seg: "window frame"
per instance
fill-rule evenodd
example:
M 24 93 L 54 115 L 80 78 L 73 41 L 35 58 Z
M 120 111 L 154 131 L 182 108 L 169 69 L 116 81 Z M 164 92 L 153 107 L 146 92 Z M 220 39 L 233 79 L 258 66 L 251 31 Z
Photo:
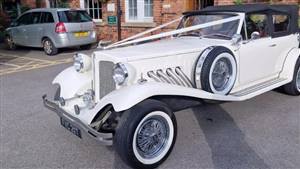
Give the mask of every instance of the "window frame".
M 31 25 L 34 24 L 41 24 L 42 14 L 44 12 L 38 11 L 37 12 L 33 12 L 31 13 L 32 17 L 32 19 L 34 14 L 39 13 L 39 18 L 37 23 L 33 23 L 32 21 Z
M 90 16 L 94 22 L 103 22 L 103 3 L 99 0 L 91 0 L 92 2 L 97 1 L 98 1 L 99 7 L 99 8 L 89 8 L 89 4 L 84 3 L 87 2 L 89 2 L 89 0 L 80 0 L 80 8 L 86 11 Z M 99 19 L 96 19 L 90 15 L 90 9 L 92 9 L 94 11 L 95 9 L 99 9 L 98 17 L 99 15 L 101 15 L 101 19 L 100 17 L 97 18 Z
M 272 38 L 275 38 L 289 35 L 291 31 L 291 15 L 287 13 L 281 12 L 272 12 L 272 14 L 271 12 L 269 16 L 270 18 L 271 28 L 272 34 L 271 32 Z M 286 31 L 275 32 L 275 26 L 273 22 L 273 16 L 275 15 L 286 15 L 288 17 L 289 21 L 288 27 Z
M 264 39 L 273 37 L 272 33 L 273 31 L 272 25 L 269 23 L 271 22 L 270 19 L 270 14 L 266 12 L 253 12 L 249 13 L 245 13 L 244 23 L 243 24 L 245 28 L 244 27 L 245 34 L 246 32 L 245 39 L 242 40 L 245 41 L 249 41 L 251 38 L 251 33 L 249 38 L 248 33 L 246 18 L 247 15 L 264 15 L 266 16 L 267 24 L 266 22 L 267 26 L 267 31 L 268 35 L 264 37 L 261 37 L 257 39 L 254 40 L 257 40 Z M 242 35 L 242 29 L 240 34 Z
M 129 15 L 129 0 L 125 0 L 125 22 L 130 23 L 153 23 L 154 21 L 154 16 L 151 17 L 145 16 L 145 0 L 137 0 L 137 15 L 136 19 L 131 19 Z M 154 1 L 152 1 L 152 15 L 154 15 Z
M 26 13 L 20 16 L 17 20 L 17 26 L 23 26 L 32 25 L 30 24 L 24 24 L 20 25 L 20 20 L 26 16 L 31 15 L 32 15 L 32 12 L 27 12 L 29 13 Z
M 44 11 L 41 13 L 40 24 L 50 24 L 55 23 L 55 20 L 52 12 Z M 46 14 L 52 17 L 52 22 L 44 22 L 45 18 L 44 20 Z

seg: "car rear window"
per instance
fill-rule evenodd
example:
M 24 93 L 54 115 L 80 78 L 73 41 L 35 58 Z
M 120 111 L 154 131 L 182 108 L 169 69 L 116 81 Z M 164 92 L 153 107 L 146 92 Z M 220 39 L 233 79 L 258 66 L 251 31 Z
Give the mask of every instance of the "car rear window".
M 88 22 L 92 21 L 92 18 L 88 15 L 86 11 L 60 11 L 58 12 L 59 20 L 60 22 L 69 23 L 73 23 Z

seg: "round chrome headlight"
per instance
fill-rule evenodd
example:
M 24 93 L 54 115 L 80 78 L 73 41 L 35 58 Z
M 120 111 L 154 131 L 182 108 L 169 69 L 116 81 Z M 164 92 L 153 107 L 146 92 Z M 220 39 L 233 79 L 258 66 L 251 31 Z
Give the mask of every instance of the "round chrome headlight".
M 89 70 L 91 66 L 91 58 L 88 56 L 84 54 L 78 53 L 74 55 L 74 61 L 73 65 L 76 71 L 79 72 L 83 72 Z
M 121 63 L 117 63 L 114 68 L 113 71 L 113 78 L 116 84 L 120 85 L 124 84 L 124 81 L 125 83 L 127 76 L 128 78 L 128 72 L 124 64 Z

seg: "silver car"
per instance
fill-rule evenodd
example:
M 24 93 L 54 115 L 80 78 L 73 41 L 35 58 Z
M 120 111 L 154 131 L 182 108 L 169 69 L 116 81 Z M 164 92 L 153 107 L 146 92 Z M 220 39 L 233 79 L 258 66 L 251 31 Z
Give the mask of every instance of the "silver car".
M 9 49 L 15 49 L 17 45 L 23 46 L 34 47 L 42 47 L 47 55 L 53 55 L 57 54 L 59 48 L 78 46 L 84 49 L 88 49 L 96 42 L 96 38 L 95 25 L 91 18 L 86 11 L 82 10 L 65 9 L 51 8 L 42 8 L 30 10 L 21 15 L 16 21 L 12 23 L 10 27 L 6 29 L 6 44 Z

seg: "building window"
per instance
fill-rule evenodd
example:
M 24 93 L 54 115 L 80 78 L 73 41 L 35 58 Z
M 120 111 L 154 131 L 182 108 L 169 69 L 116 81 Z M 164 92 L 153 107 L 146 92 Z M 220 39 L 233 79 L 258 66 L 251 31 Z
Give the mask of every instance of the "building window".
M 128 8 L 129 14 L 129 19 L 132 20 L 136 20 L 137 18 L 137 0 L 128 0 L 129 2 Z
M 153 17 L 153 0 L 144 0 L 144 13 L 145 17 Z
M 98 0 L 84 0 L 84 8 L 93 19 L 95 21 L 102 21 L 102 3 Z
M 126 22 L 153 22 L 153 0 L 125 0 L 125 4 Z

